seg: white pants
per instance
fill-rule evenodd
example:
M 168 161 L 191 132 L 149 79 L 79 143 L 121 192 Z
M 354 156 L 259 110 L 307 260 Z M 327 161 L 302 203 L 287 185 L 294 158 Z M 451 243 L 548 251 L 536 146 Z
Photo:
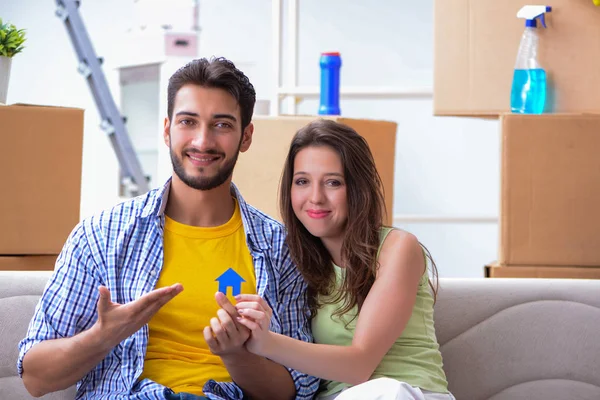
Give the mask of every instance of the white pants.
M 390 378 L 378 378 L 347 389 L 338 394 L 320 398 L 322 400 L 415 400 L 455 400 L 454 396 L 450 394 L 430 392 Z

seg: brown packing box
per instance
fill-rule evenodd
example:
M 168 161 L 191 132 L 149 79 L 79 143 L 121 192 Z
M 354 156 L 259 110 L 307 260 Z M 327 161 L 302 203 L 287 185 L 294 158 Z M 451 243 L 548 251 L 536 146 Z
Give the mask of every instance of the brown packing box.
M 10 255 L 59 254 L 67 237 L 79 220 L 82 159 L 83 121 L 83 110 L 79 109 L 22 105 L 0 106 L 0 135 L 2 142 L 0 149 L 0 179 L 3 189 L 0 199 L 0 255 Z
M 280 215 L 278 209 L 278 188 L 285 160 L 290 143 L 296 131 L 311 121 L 320 118 L 315 116 L 296 116 L 264 117 L 256 116 L 253 121 L 255 128 L 252 145 L 249 151 L 240 155 L 234 171 L 233 180 L 240 190 L 246 201 L 262 211 L 275 218 L 280 220 Z M 397 124 L 393 122 L 345 118 L 339 117 L 328 117 L 353 128 L 367 140 L 373 154 L 378 170 L 383 182 L 388 219 L 386 223 L 391 224 L 393 219 L 394 172 L 395 152 L 395 145 Z
M 578 267 L 556 266 L 508 266 L 500 265 L 495 263 L 484 266 L 484 273 L 486 278 L 544 278 L 567 279 L 600 279 L 600 267 Z
M 556 0 L 546 3 L 511 0 L 480 0 L 476 1 L 458 0 L 436 0 L 434 15 L 434 115 L 477 116 L 494 116 L 510 111 L 510 93 L 514 68 L 521 36 L 524 31 L 525 20 L 515 17 L 521 6 L 529 4 L 542 4 L 552 6 L 552 10 L 546 17 L 548 29 L 544 29 L 538 22 L 538 31 L 540 36 L 538 60 L 549 76 L 549 92 L 547 98 L 548 111 L 561 112 L 600 112 L 600 74 L 597 69 L 600 62 L 600 7 L 596 7 L 591 0 Z
M 55 263 L 58 255 L 33 255 L 31 256 L 0 256 L 0 271 L 27 271 L 50 270 L 54 270 Z
M 500 247 L 499 263 L 504 265 L 577 266 L 600 266 L 600 115 L 516 115 L 508 114 L 501 117 L 502 142 L 501 175 Z

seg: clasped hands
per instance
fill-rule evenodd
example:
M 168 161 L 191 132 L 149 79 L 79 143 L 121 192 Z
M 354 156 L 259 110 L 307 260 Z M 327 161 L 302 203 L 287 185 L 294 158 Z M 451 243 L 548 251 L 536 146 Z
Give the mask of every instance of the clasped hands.
M 203 333 L 208 346 L 212 353 L 223 357 L 234 356 L 245 349 L 255 354 L 262 355 L 269 341 L 269 328 L 272 315 L 272 310 L 264 299 L 257 295 L 243 294 L 234 297 L 237 302 L 235 307 L 223 293 L 217 291 L 215 298 L 220 307 L 216 317 L 211 318 L 209 326 L 205 327 Z

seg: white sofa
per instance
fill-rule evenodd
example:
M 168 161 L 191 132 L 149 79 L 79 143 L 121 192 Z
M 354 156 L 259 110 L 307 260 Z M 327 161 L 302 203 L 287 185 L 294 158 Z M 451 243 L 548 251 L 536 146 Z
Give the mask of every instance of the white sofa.
M 541 400 L 561 399 L 600 400 L 600 280 L 482 279 L 441 279 L 435 316 L 437 334 L 441 347 L 450 388 L 458 400 Z M 38 299 L 49 276 L 49 272 L 12 272 L 0 271 L 0 400 L 17 400 L 30 398 L 16 372 L 17 343 L 24 335 Z M 74 389 L 42 397 L 43 399 L 74 399 Z

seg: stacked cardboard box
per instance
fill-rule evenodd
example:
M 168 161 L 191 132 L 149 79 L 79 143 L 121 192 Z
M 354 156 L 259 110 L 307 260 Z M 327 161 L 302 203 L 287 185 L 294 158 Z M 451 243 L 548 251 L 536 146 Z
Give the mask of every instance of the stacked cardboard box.
M 518 265 L 504 265 L 494 262 L 485 266 L 484 271 L 484 276 L 488 278 L 546 278 L 569 279 L 600 279 L 600 267 L 594 267 L 557 266 L 540 266 Z
M 79 220 L 82 159 L 83 124 L 83 110 L 78 109 L 24 105 L 0 106 L 0 135 L 2 142 L 0 149 L 0 179 L 3 189 L 0 198 L 0 270 L 50 270 L 54 268 L 54 263 L 67 237 Z
M 524 30 L 524 20 L 516 17 L 517 12 L 526 4 L 545 4 L 553 7 L 546 17 L 547 29 L 538 24 L 539 41 L 538 60 L 548 74 L 551 83 L 549 87 L 548 111 L 564 113 L 600 112 L 600 76 L 597 69 L 600 58 L 600 47 L 597 42 L 600 35 L 600 7 L 596 7 L 591 0 L 554 0 L 548 3 L 528 2 L 521 0 L 479 0 L 475 1 L 457 0 L 435 0 L 434 23 L 434 114 L 453 116 L 496 116 L 510 111 L 510 95 L 514 66 L 521 37 Z
M 596 44 L 600 33 L 600 8 L 586 0 L 556 0 L 549 4 L 553 8 L 546 18 L 548 29 L 539 27 L 540 40 L 538 51 L 539 62 L 547 71 L 549 79 L 546 113 L 542 115 L 510 115 L 510 94 L 512 75 L 524 21 L 515 17 L 516 13 L 525 3 L 516 0 L 467 2 L 460 0 L 435 1 L 435 70 L 434 115 L 499 117 L 502 141 L 500 237 L 498 262 L 485 266 L 486 277 L 521 277 L 600 278 L 600 92 L 594 88 L 600 86 L 600 75 L 597 71 L 600 60 L 600 47 Z
M 288 116 L 272 117 L 256 116 L 253 120 L 255 128 L 250 151 L 241 154 L 234 171 L 233 180 L 242 192 L 246 201 L 271 216 L 280 220 L 278 205 L 278 188 L 285 160 L 292 138 L 299 129 L 320 116 Z M 372 152 L 384 186 L 387 215 L 386 223 L 391 225 L 393 217 L 394 176 L 395 146 L 397 124 L 392 122 L 334 117 L 327 117 L 350 126 L 366 139 Z

